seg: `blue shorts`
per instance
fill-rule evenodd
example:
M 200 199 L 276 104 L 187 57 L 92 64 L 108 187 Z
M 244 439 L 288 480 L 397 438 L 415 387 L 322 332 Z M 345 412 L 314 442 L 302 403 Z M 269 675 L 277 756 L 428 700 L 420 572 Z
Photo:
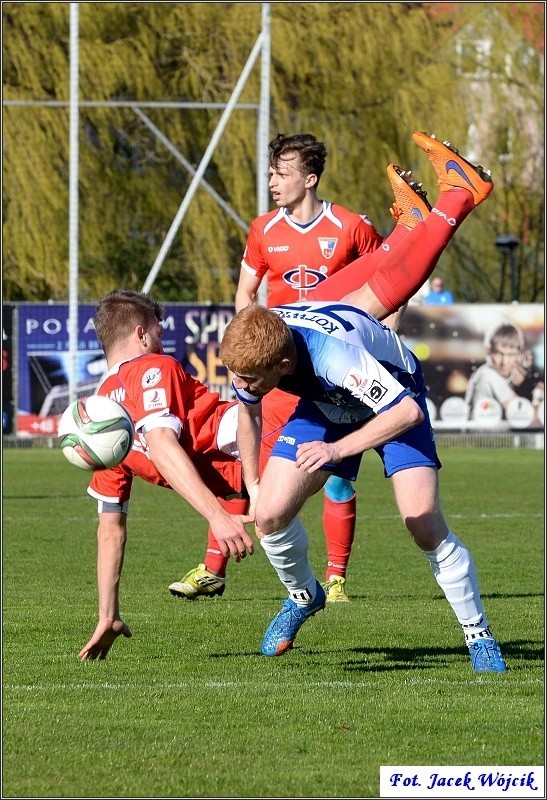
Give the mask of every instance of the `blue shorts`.
M 296 461 L 296 452 L 299 444 L 314 441 L 333 442 L 361 428 L 363 423 L 336 424 L 329 421 L 312 402 L 301 399 L 295 411 L 284 427 L 273 448 L 271 455 Z M 424 395 L 415 398 L 425 415 L 424 421 L 400 436 L 375 449 L 383 463 L 385 477 L 389 477 L 401 470 L 424 466 L 440 469 L 441 465 L 437 455 L 433 432 Z M 324 464 L 321 469 L 351 481 L 356 480 L 363 454 L 357 454 L 346 458 L 337 464 Z

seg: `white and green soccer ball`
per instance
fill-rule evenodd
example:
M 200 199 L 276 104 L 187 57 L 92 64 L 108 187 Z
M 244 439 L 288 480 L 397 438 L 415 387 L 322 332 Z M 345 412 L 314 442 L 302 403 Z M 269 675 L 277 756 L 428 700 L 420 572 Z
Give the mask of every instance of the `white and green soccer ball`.
M 125 459 L 131 450 L 135 434 L 133 422 L 127 412 L 119 403 L 105 396 L 94 395 L 74 401 L 64 412 L 59 422 L 58 435 L 62 452 L 70 463 L 84 470 L 94 471 L 115 467 Z

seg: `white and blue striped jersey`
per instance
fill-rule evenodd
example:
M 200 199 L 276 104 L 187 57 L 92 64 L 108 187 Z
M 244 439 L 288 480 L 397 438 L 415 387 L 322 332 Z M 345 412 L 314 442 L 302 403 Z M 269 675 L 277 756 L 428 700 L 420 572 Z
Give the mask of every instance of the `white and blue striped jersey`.
M 294 395 L 312 401 L 331 422 L 342 423 L 365 421 L 374 414 L 382 413 L 408 395 L 416 397 L 425 391 L 422 370 L 416 357 L 402 342 L 395 332 L 365 312 L 343 303 L 304 301 L 272 308 L 292 330 L 297 352 L 297 366 L 294 373 L 283 377 L 278 388 Z M 253 403 L 257 400 L 241 390 L 236 390 L 237 397 L 243 402 Z

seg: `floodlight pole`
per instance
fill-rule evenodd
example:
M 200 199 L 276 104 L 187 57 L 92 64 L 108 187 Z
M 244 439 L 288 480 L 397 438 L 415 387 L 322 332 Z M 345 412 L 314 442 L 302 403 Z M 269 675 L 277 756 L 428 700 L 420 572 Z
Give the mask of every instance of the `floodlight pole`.
M 78 192 L 79 170 L 79 112 L 78 105 L 79 83 L 79 2 L 71 2 L 70 7 L 70 79 L 69 144 L 69 302 L 68 325 L 69 348 L 68 383 L 68 400 L 70 405 L 77 397 L 77 363 L 78 341 L 78 221 L 79 213 Z
M 271 53 L 271 22 L 270 3 L 262 3 L 262 34 L 263 38 L 261 58 L 261 86 L 257 136 L 257 216 L 268 212 L 269 205 L 268 173 L 269 161 L 268 150 L 270 115 L 270 75 Z M 266 306 L 267 288 L 267 277 L 265 277 L 260 284 L 257 295 L 258 302 Z
M 498 236 L 494 242 L 499 251 L 502 261 L 502 271 L 503 271 L 506 257 L 509 256 L 511 285 L 511 300 L 514 304 L 519 301 L 518 281 L 515 252 L 519 244 L 519 240 L 517 236 L 509 233 Z

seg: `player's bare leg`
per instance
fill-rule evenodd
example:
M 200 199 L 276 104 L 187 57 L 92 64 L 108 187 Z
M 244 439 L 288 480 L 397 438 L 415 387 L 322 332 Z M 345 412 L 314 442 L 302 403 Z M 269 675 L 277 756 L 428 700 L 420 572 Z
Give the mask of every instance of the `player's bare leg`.
M 473 559 L 468 549 L 447 526 L 440 504 L 437 470 L 428 466 L 398 471 L 391 478 L 398 507 L 405 525 L 430 562 L 434 576 L 462 627 L 474 671 L 487 671 L 502 672 L 506 669 L 498 642 L 492 635 L 482 602 Z

